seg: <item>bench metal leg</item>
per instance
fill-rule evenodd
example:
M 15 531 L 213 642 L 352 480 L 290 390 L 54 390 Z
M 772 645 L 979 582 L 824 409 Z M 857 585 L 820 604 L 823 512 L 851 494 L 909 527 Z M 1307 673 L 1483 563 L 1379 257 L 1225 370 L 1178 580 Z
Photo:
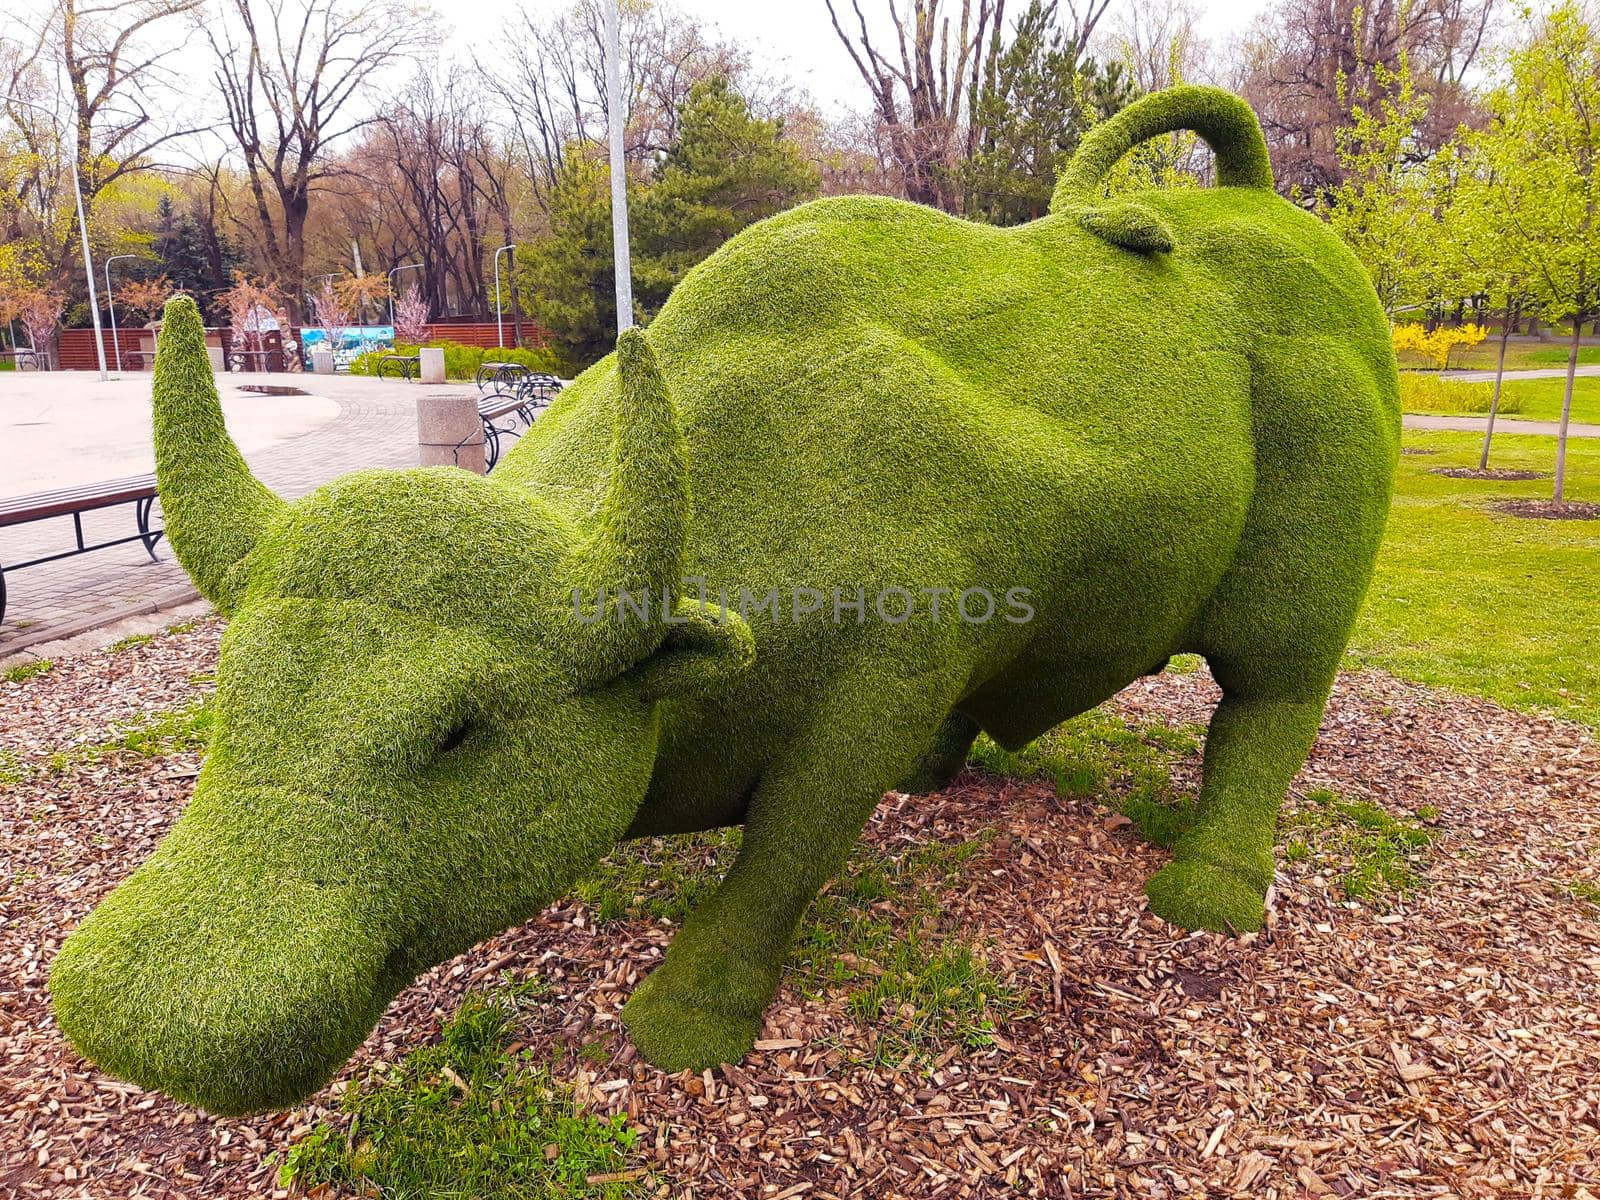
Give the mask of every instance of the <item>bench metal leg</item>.
M 3 622 L 7 603 L 7 589 L 5 581 L 4 568 L 0 566 L 0 622 Z
M 136 502 L 136 519 L 141 537 L 141 542 L 152 562 L 160 562 L 155 552 L 155 547 L 165 531 L 150 532 L 150 517 L 156 497 L 151 497 Z
M 486 456 L 485 473 L 492 471 L 498 459 L 500 450 L 499 440 L 500 430 L 490 421 L 484 421 Z

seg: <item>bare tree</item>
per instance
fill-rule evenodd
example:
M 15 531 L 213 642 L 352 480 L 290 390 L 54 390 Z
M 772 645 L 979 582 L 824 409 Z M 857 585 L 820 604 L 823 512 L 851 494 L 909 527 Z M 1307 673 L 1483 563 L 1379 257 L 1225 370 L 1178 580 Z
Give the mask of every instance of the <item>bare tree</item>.
M 364 104 L 375 84 L 392 70 L 411 60 L 427 45 L 426 24 L 416 13 L 366 7 L 353 0 L 223 0 L 224 17 L 204 26 L 216 63 L 215 79 L 225 104 L 229 130 L 244 160 L 269 277 L 290 299 L 291 314 L 300 315 L 305 256 L 305 231 L 313 192 L 340 167 L 330 159 L 330 148 L 378 119 Z
M 553 15 L 539 15 L 525 6 L 506 29 L 506 40 L 515 50 L 509 57 L 522 65 L 521 70 L 504 70 L 499 62 L 483 73 L 482 83 L 500 103 L 507 141 L 529 173 L 536 196 L 543 202 L 570 146 L 596 147 L 606 140 L 608 116 L 603 83 L 603 10 L 601 0 L 579 0 Z M 735 82 L 743 81 L 749 69 L 745 53 L 731 44 L 707 40 L 701 24 L 670 4 L 625 6 L 622 14 L 621 47 L 622 91 L 629 101 L 625 119 L 627 156 L 630 162 L 649 162 L 663 154 L 676 139 L 678 107 L 696 81 L 717 73 Z M 760 116 L 776 115 L 761 110 L 770 89 L 742 87 Z
M 1132 0 L 1115 13 L 1111 29 L 1111 56 L 1125 62 L 1140 92 L 1157 91 L 1181 82 L 1212 81 L 1207 65 L 1207 45 L 1195 30 L 1199 14 L 1191 0 Z
M 25 37 L 9 44 L 0 60 L 0 84 L 7 94 L 43 104 L 52 115 L 12 102 L 5 109 L 20 130 L 30 163 L 27 179 L 17 181 L 17 199 L 28 201 L 34 220 L 31 230 L 13 224 L 6 239 L 34 236 L 57 284 L 71 283 L 70 262 L 76 253 L 76 226 L 54 221 L 56 210 L 71 206 L 70 163 L 75 161 L 86 213 L 92 215 L 96 198 L 109 186 L 131 174 L 161 166 L 154 155 L 163 146 L 194 131 L 194 124 L 177 119 L 172 111 L 178 90 L 167 61 L 184 43 L 174 35 L 174 19 L 196 11 L 202 0 L 137 0 L 84 5 L 80 0 L 55 0 L 32 27 L 19 23 Z
M 908 199 L 957 212 L 963 203 L 955 169 L 983 140 L 984 132 L 968 120 L 983 87 L 993 85 L 1005 42 L 1005 0 L 975 0 L 961 0 L 960 14 L 953 28 L 949 16 L 941 14 L 942 0 L 912 0 L 910 11 L 903 17 L 895 0 L 887 0 L 889 33 L 882 49 L 858 0 L 851 0 L 855 30 L 846 32 L 833 0 L 825 0 L 833 27 L 869 90 L 874 110 Z M 1083 10 L 1068 0 L 1070 22 L 1065 39 L 1081 52 L 1112 0 L 1084 0 Z
M 1483 49 L 1498 0 L 1282 0 L 1261 18 L 1242 46 L 1239 88 L 1261 117 L 1280 189 L 1296 191 L 1306 205 L 1316 205 L 1344 179 L 1337 152 L 1336 131 L 1349 122 L 1351 103 L 1370 102 L 1381 88 L 1379 74 L 1392 77 L 1403 51 L 1418 87 L 1428 97 L 1430 117 L 1416 150 L 1418 159 L 1426 158 L 1472 115 L 1472 102 L 1462 82 Z

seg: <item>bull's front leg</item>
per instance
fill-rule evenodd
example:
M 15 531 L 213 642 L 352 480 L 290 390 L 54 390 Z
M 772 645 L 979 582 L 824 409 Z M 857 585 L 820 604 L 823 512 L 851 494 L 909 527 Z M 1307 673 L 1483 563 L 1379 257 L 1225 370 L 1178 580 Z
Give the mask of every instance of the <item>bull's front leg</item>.
M 1265 896 L 1274 874 L 1274 841 L 1278 813 L 1289 784 L 1304 762 L 1318 730 L 1331 676 L 1317 674 L 1285 695 L 1226 690 L 1209 724 L 1196 822 L 1174 845 L 1173 861 L 1150 879 L 1146 889 L 1153 912 L 1182 928 L 1234 932 L 1256 931 L 1263 925 Z
M 623 1019 L 643 1058 L 666 1070 L 700 1069 L 738 1061 L 751 1049 L 781 978 L 799 922 L 818 891 L 843 866 L 878 800 L 904 775 L 932 735 L 949 704 L 929 703 L 924 693 L 897 707 L 902 719 L 862 721 L 863 708 L 842 712 L 870 695 L 870 688 L 835 698 L 793 751 L 771 767 L 752 796 L 739 855 L 718 890 L 690 915 L 669 948 L 664 963 L 641 984 L 624 1008 Z

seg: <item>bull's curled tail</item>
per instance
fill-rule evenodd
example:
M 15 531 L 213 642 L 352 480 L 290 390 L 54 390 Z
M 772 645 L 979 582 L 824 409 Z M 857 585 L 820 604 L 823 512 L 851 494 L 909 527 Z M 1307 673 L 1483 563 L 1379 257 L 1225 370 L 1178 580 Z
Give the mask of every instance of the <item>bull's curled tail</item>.
M 1057 182 L 1050 207 L 1052 214 L 1094 200 L 1104 177 L 1127 152 L 1146 140 L 1180 130 L 1192 130 L 1205 140 L 1216 155 L 1218 185 L 1272 190 L 1274 185 L 1266 142 L 1255 114 L 1241 98 L 1216 87 L 1186 85 L 1154 93 L 1137 101 L 1088 132 Z

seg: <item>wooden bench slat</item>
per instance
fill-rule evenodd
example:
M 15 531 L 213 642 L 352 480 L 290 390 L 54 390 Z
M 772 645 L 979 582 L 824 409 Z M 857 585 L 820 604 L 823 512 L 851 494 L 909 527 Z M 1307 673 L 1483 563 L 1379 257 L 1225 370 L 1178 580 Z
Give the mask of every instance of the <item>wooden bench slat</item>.
M 150 498 L 156 494 L 155 476 L 146 475 L 69 488 L 34 493 L 0 501 L 0 526 L 8 526 L 99 507 L 104 507 Z

